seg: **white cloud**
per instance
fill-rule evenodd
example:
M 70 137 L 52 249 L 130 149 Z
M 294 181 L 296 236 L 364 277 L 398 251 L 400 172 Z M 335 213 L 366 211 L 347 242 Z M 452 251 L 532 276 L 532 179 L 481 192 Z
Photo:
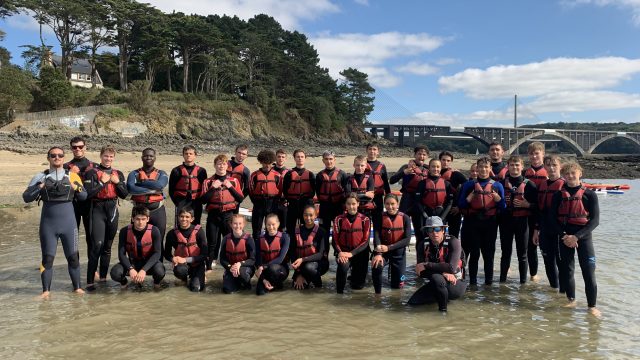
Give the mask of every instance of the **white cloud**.
M 389 60 L 414 56 L 433 51 L 443 45 L 446 39 L 425 33 L 417 33 L 413 34 L 394 32 L 371 34 L 350 33 L 346 34 L 322 34 L 310 38 L 310 42 L 314 45 L 320 55 L 320 65 L 329 69 L 331 75 L 335 78 L 339 78 L 339 72 L 351 66 L 369 74 L 370 81 L 374 86 L 385 87 L 397 86 L 401 81 L 400 77 L 391 73 L 389 69 L 385 67 L 385 62 Z
M 170 0 L 147 0 L 138 2 L 148 3 L 165 12 L 179 11 L 188 14 L 194 13 L 206 16 L 211 14 L 226 15 L 232 16 L 236 15 L 242 19 L 248 19 L 260 14 L 267 14 L 273 17 L 286 29 L 294 29 L 299 28 L 301 20 L 313 20 L 326 14 L 340 12 L 339 6 L 330 0 L 184 0 L 180 1 Z
M 632 94 L 610 91 L 577 91 L 575 92 L 567 91 L 565 92 L 553 93 L 542 96 L 525 105 L 535 113 L 562 112 L 580 112 L 598 110 L 608 110 L 630 108 L 640 108 L 640 94 Z
M 441 77 L 438 82 L 442 93 L 462 91 L 467 95 L 476 99 L 487 99 L 506 98 L 517 94 L 524 97 L 537 96 L 566 91 L 589 91 L 614 87 L 627 80 L 633 75 L 640 72 L 640 59 L 628 59 L 620 57 L 602 57 L 591 59 L 569 58 L 558 58 L 521 65 L 502 65 L 494 66 L 484 69 L 471 68 L 450 76 Z
M 402 73 L 406 73 L 425 76 L 434 74 L 439 72 L 439 68 L 438 68 L 427 63 L 422 63 L 415 61 L 413 61 L 401 66 L 400 66 L 395 69 L 398 72 Z
M 38 31 L 40 26 L 38 22 L 34 19 L 32 15 L 33 13 L 29 11 L 27 14 L 22 12 L 11 16 L 5 19 L 6 23 L 9 27 L 21 30 L 34 31 Z M 43 25 L 42 29 L 44 34 L 54 35 L 53 31 L 48 25 Z
M 435 64 L 439 66 L 444 66 L 453 64 L 461 62 L 459 61 L 461 60 L 454 58 L 442 58 L 435 61 Z
M 627 9 L 631 10 L 632 20 L 635 26 L 640 26 L 640 0 L 565 0 L 561 2 L 566 6 L 589 5 L 593 5 L 601 7 L 610 6 L 615 6 L 626 10 Z
M 354 0 L 355 3 L 365 6 L 369 6 L 369 1 L 367 0 Z

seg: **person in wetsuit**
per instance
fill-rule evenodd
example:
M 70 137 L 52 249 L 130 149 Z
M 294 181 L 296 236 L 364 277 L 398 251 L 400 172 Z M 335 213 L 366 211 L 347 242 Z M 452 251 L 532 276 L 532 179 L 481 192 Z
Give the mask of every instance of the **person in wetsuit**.
M 290 170 L 286 167 L 285 163 L 287 155 L 284 149 L 276 149 L 276 160 L 272 168 L 272 169 L 280 174 L 281 178 L 284 178 L 284 175 Z M 284 231 L 287 221 L 287 209 L 288 205 L 285 198 L 281 195 L 279 199 L 278 198 L 277 212 L 280 223 L 279 231 Z
M 86 140 L 80 136 L 75 136 L 70 141 L 70 147 L 74 157 L 63 165 L 65 169 L 78 174 L 83 182 L 85 189 L 88 185 L 84 183 L 87 180 L 85 174 L 97 164 L 91 161 L 85 156 L 87 149 Z M 91 248 L 90 241 L 90 215 L 91 201 L 82 201 L 75 199 L 73 204 L 77 227 L 79 227 L 82 222 L 85 232 L 85 236 L 88 252 Z
M 543 143 L 537 141 L 529 144 L 527 150 L 529 158 L 530 167 L 523 171 L 524 177 L 534 183 L 536 188 L 540 188 L 543 183 L 547 181 L 548 175 L 544 165 L 545 147 Z M 531 216 L 529 216 L 529 231 L 527 255 L 530 275 L 532 281 L 537 282 L 538 278 L 537 274 L 538 270 L 538 245 L 533 242 L 533 234 L 536 228 L 537 222 L 539 218 L 535 212 L 532 212 Z
M 201 199 L 208 214 L 206 226 L 206 232 L 209 255 L 208 253 L 207 270 L 211 270 L 217 263 L 219 257 L 221 238 L 227 235 L 231 231 L 230 226 L 231 217 L 237 209 L 244 198 L 240 184 L 238 180 L 227 173 L 228 162 L 227 155 L 219 154 L 214 160 L 215 173 L 203 183 Z
M 123 289 L 128 286 L 127 275 L 136 284 L 142 285 L 147 275 L 152 275 L 154 288 L 159 289 L 161 281 L 165 275 L 165 269 L 161 261 L 161 249 L 162 238 L 159 229 L 150 223 L 150 212 L 148 208 L 142 205 L 137 205 L 132 210 L 132 223 L 120 229 L 118 247 L 118 251 L 119 263 L 113 266 L 110 272 L 112 280 L 120 283 Z
M 187 283 L 188 288 L 194 292 L 203 291 L 205 287 L 205 272 L 206 262 L 208 255 L 207 241 L 204 232 L 200 224 L 195 224 L 194 210 L 188 206 L 183 206 L 178 215 L 178 225 L 171 231 L 167 232 L 164 249 L 164 258 L 173 265 L 173 272 L 175 277 Z
M 495 246 L 498 226 L 497 221 L 497 214 L 505 209 L 504 190 L 502 185 L 490 178 L 491 163 L 489 158 L 484 157 L 477 160 L 478 177 L 468 181 L 463 185 L 459 199 L 459 208 L 464 210 L 466 214 L 462 228 L 462 246 L 465 253 L 469 253 L 469 275 L 470 285 L 477 285 L 478 262 L 481 253 L 484 263 L 485 285 L 491 285 L 493 281 L 493 267 L 495 252 Z
M 43 201 L 39 231 L 42 258 L 40 266 L 40 271 L 43 290 L 41 296 L 44 300 L 49 298 L 53 273 L 53 264 L 57 248 L 58 238 L 62 242 L 64 254 L 67 260 L 69 274 L 73 287 L 73 291 L 79 294 L 83 294 L 80 279 L 80 268 L 78 244 L 78 231 L 72 202 L 75 198 L 80 201 L 86 200 L 87 193 L 82 185 L 82 181 L 78 174 L 64 169 L 63 165 L 64 151 L 61 147 L 55 146 L 48 150 L 47 157 L 49 164 L 49 169 L 37 174 L 32 178 L 23 194 L 23 200 L 27 203 L 37 200 Z
M 373 142 L 366 145 L 367 161 L 365 173 L 371 175 L 374 180 L 374 187 L 375 187 L 373 200 L 375 207 L 373 211 L 372 220 L 374 230 L 379 228 L 381 222 L 384 209 L 384 204 L 383 197 L 391 192 L 388 176 L 387 169 L 384 163 L 380 162 L 378 158 L 380 153 L 379 143 Z
M 237 214 L 233 214 L 231 221 L 231 232 L 223 238 L 221 246 L 220 259 L 220 265 L 224 268 L 223 281 L 223 293 L 228 294 L 242 290 L 247 290 L 251 289 L 251 280 L 255 271 L 255 257 L 256 251 L 254 241 L 250 234 L 244 232 L 244 227 L 246 222 L 244 216 Z
M 370 219 L 366 216 L 358 212 L 359 204 L 358 194 L 352 193 L 347 196 L 345 203 L 346 213 L 338 216 L 334 221 L 333 238 L 332 244 L 336 258 L 337 267 L 336 274 L 336 289 L 338 294 L 343 294 L 346 283 L 349 270 L 351 268 L 351 289 L 358 290 L 364 287 L 368 270 L 369 250 L 369 240 L 371 225 Z
M 156 160 L 156 151 L 151 148 L 145 148 L 142 153 L 142 167 L 130 172 L 127 178 L 127 187 L 135 206 L 143 206 L 150 210 L 150 215 L 149 223 L 157 227 L 160 232 L 161 238 L 164 238 L 167 221 L 163 190 L 167 185 L 168 181 L 168 177 L 165 171 L 156 169 L 154 165 Z
M 88 263 L 87 268 L 87 290 L 96 290 L 94 285 L 97 270 L 99 281 L 106 282 L 110 264 L 112 244 L 118 230 L 119 213 L 118 208 L 118 198 L 125 199 L 128 193 L 124 176 L 122 172 L 112 167 L 116 152 L 113 146 L 107 145 L 102 148 L 100 154 L 101 162 L 86 173 L 85 185 L 87 190 L 87 196 L 91 203 L 90 214 L 91 219 Z
M 262 150 L 257 154 L 257 159 L 262 167 L 251 174 L 248 187 L 249 196 L 253 205 L 251 221 L 252 223 L 252 235 L 254 239 L 259 239 L 266 216 L 271 213 L 277 213 L 278 209 L 278 203 L 281 198 L 282 194 L 281 190 L 282 186 L 282 177 L 279 173 L 272 169 L 272 164 L 276 158 L 275 153 L 271 150 Z
M 308 204 L 313 204 L 313 198 L 316 191 L 315 186 L 316 181 L 313 172 L 307 170 L 304 166 L 306 159 L 306 155 L 304 151 L 300 149 L 296 149 L 293 154 L 296 166 L 285 174 L 282 187 L 283 195 L 288 204 L 286 229 L 289 236 L 294 231 L 298 222 L 302 223 L 302 212 L 304 207 Z
M 504 179 L 504 178 L 508 172 L 508 168 L 507 163 L 503 161 L 504 153 L 504 148 L 502 144 L 498 142 L 493 142 L 489 145 L 488 156 L 489 154 L 491 169 L 489 175 L 492 180 L 498 181 Z
M 406 248 L 409 244 L 411 235 L 411 221 L 408 215 L 398 211 L 399 207 L 399 202 L 397 196 L 393 194 L 387 194 L 384 200 L 384 204 L 386 211 L 382 215 L 380 229 L 374 229 L 374 248 L 371 263 L 372 278 L 374 286 L 374 290 L 376 294 L 380 294 L 382 286 L 382 277 L 384 266 L 388 263 L 391 281 L 390 285 L 392 289 L 398 289 L 404 287 L 404 276 L 406 265 Z
M 275 289 L 282 289 L 284 281 L 287 279 L 289 272 L 287 256 L 290 242 L 288 234 L 282 232 L 278 230 L 280 224 L 276 213 L 269 213 L 265 219 L 265 232 L 259 235 L 259 244 L 256 245 L 257 249 L 256 260 L 256 270 L 255 275 L 257 279 L 256 292 L 257 295 L 263 295 Z
M 373 213 L 376 206 L 374 202 L 375 188 L 374 177 L 371 175 L 366 173 L 367 162 L 365 156 L 359 155 L 354 158 L 353 165 L 354 173 L 347 176 L 345 191 L 345 196 L 351 193 L 357 194 L 359 198 L 359 204 L 358 211 L 373 221 Z
M 178 227 L 180 209 L 184 207 L 189 206 L 194 212 L 194 224 L 200 224 L 202 215 L 202 210 L 203 206 L 200 199 L 202 186 L 203 182 L 208 178 L 206 169 L 196 164 L 197 152 L 196 148 L 192 145 L 187 145 L 182 148 L 183 163 L 172 170 L 169 176 L 169 195 L 175 206 L 175 211 L 174 226 Z
M 314 205 L 307 205 L 303 211 L 303 217 L 304 223 L 299 225 L 296 229 L 294 237 L 291 241 L 290 247 L 293 247 L 291 267 L 295 270 L 292 277 L 294 289 L 306 289 L 311 283 L 316 288 L 322 287 L 322 281 L 321 276 L 327 272 L 329 267 L 328 255 L 329 239 L 329 233 L 321 226 L 315 223 L 316 217 L 316 209 Z
M 464 256 L 460 241 L 456 238 L 445 234 L 445 226 L 439 217 L 434 216 L 428 219 L 425 228 L 430 240 L 425 249 L 425 262 L 416 264 L 416 274 L 430 281 L 416 291 L 408 301 L 408 305 L 419 305 L 437 302 L 440 312 L 447 312 L 448 301 L 462 297 L 468 285 L 464 279 Z
M 336 167 L 336 162 L 335 153 L 330 150 L 323 151 L 322 160 L 325 168 L 316 174 L 316 192 L 319 205 L 319 211 L 320 225 L 328 235 L 331 229 L 333 220 L 339 215 L 344 212 L 343 208 L 347 176 L 344 171 Z M 330 251 L 326 246 L 325 251 Z
M 450 183 L 454 191 L 454 200 L 448 215 L 444 220 L 448 226 L 449 235 L 456 237 L 459 237 L 460 230 L 462 222 L 462 215 L 458 207 L 458 200 L 459 192 L 462 186 L 467 180 L 464 174 L 452 167 L 452 164 L 454 157 L 452 153 L 448 151 L 442 151 L 438 157 L 441 163 L 441 177 Z
M 509 172 L 501 182 L 504 188 L 506 209 L 498 218 L 500 234 L 500 241 L 502 253 L 500 263 L 500 282 L 506 282 L 510 266 L 514 239 L 515 240 L 520 282 L 522 284 L 526 283 L 527 279 L 527 257 L 529 229 L 529 219 L 533 213 L 537 213 L 537 189 L 535 184 L 531 181 L 523 177 L 522 170 L 524 162 L 520 156 L 513 155 L 507 160 Z
M 597 286 L 595 274 L 596 264 L 596 258 L 593 243 L 592 232 L 599 224 L 599 209 L 598 198 L 594 191 L 583 187 L 581 183 L 582 169 L 578 163 L 570 162 L 562 166 L 561 174 L 565 178 L 565 183 L 560 191 L 553 195 L 550 218 L 557 220 L 553 223 L 555 232 L 559 237 L 559 265 L 561 277 L 560 282 L 564 285 L 568 302 L 567 307 L 576 307 L 574 274 L 575 268 L 575 253 L 577 253 L 580 266 L 585 285 L 585 290 L 589 312 L 596 317 L 601 317 L 601 312 L 596 308 L 597 294 Z
M 248 156 L 248 145 L 244 144 L 240 144 L 235 149 L 235 154 L 228 161 L 227 171 L 227 175 L 231 177 L 236 179 L 240 185 L 243 195 L 243 199 L 247 197 L 249 193 L 248 189 L 250 176 L 251 172 L 244 162 Z M 240 208 L 236 208 L 233 213 L 237 214 Z

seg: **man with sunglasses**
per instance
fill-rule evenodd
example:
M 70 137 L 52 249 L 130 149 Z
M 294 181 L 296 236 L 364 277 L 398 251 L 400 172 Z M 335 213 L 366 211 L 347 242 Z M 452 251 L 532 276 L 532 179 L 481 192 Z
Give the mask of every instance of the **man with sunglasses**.
M 73 159 L 63 164 L 64 169 L 79 175 L 83 184 L 85 184 L 85 175 L 87 171 L 97 166 L 97 164 L 86 158 L 85 155 L 87 148 L 85 138 L 77 136 L 70 139 L 70 145 L 73 155 Z M 90 213 L 91 201 L 84 201 L 74 200 L 73 205 L 76 222 L 76 226 L 79 228 L 81 221 L 82 221 L 86 236 L 87 244 L 89 244 L 90 232 Z
M 445 225 L 440 217 L 434 216 L 427 219 L 426 224 L 423 228 L 423 233 L 427 234 L 430 241 L 425 246 L 425 262 L 416 264 L 416 274 L 430 281 L 414 293 L 408 302 L 409 305 L 419 305 L 437 302 L 441 312 L 446 312 L 448 300 L 460 298 L 465 293 L 467 284 L 464 280 L 464 253 L 459 239 L 445 234 Z
M 73 213 L 72 200 L 86 201 L 87 194 L 82 185 L 79 175 L 64 169 L 64 151 L 61 147 L 55 146 L 49 149 L 47 156 L 49 164 L 49 168 L 33 177 L 23 195 L 23 200 L 28 203 L 37 200 L 43 201 L 39 231 L 42 256 L 40 271 L 43 290 L 41 297 L 47 300 L 50 296 L 50 290 L 53 274 L 53 265 L 59 238 L 62 243 L 64 252 L 68 265 L 68 270 L 72 283 L 74 291 L 79 294 L 84 293 L 80 285 L 80 270 L 77 227 Z

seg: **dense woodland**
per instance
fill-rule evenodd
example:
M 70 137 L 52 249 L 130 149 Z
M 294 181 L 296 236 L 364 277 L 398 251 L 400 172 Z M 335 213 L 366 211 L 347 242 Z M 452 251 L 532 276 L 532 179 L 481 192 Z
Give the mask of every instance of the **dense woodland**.
M 132 83 L 135 91 L 183 93 L 186 98 L 216 101 L 243 101 L 262 110 L 268 119 L 284 119 L 290 111 L 319 131 L 343 128 L 347 125 L 361 126 L 373 108 L 373 88 L 369 85 L 367 75 L 355 69 L 345 69 L 339 82 L 331 78 L 327 69 L 320 67 L 318 54 L 302 32 L 284 30 L 271 16 L 259 15 L 245 22 L 237 17 L 188 15 L 181 13 L 164 13 L 152 6 L 131 0 L 10 0 L 0 2 L 0 17 L 5 18 L 20 12 L 32 15 L 40 25 L 40 44 L 24 44 L 22 55 L 24 66 L 15 66 L 8 63 L 11 56 L 4 48 L 0 48 L 0 113 L 4 117 L 7 110 L 43 110 L 77 106 L 120 102 L 130 96 Z M 64 80 L 70 78 L 72 61 L 80 58 L 89 60 L 94 72 L 98 70 L 106 88 L 102 91 L 73 88 Z M 54 45 L 61 50 L 62 63 L 57 72 L 43 67 Z M 55 34 L 56 44 L 47 44 L 41 34 L 47 27 Z M 103 51 L 117 49 L 115 53 Z

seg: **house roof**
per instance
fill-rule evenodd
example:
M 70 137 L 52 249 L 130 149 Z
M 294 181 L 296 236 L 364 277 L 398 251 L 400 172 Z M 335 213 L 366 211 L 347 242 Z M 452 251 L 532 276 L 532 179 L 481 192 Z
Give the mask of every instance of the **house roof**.
M 91 66 L 87 59 L 74 59 L 72 66 L 72 73 L 91 74 Z M 62 57 L 58 55 L 52 55 L 52 61 L 55 67 L 60 67 L 62 62 Z

